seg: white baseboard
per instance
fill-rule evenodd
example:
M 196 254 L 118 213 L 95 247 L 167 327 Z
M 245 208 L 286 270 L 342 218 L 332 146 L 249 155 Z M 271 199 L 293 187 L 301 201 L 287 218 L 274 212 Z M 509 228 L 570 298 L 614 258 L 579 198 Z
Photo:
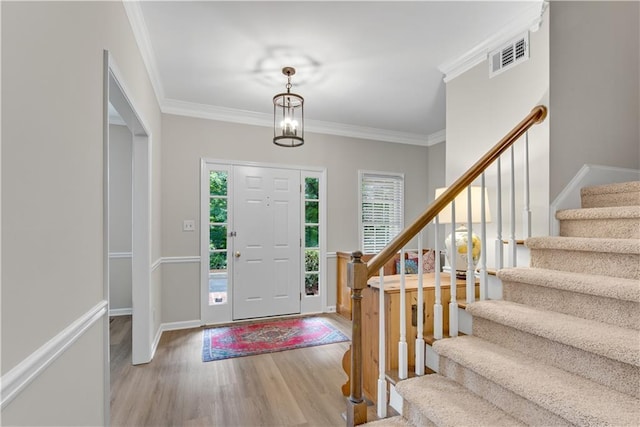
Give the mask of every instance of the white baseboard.
M 109 315 L 110 317 L 119 316 L 132 315 L 132 308 L 121 308 L 117 309 L 110 309 L 109 311 Z
M 165 323 L 161 324 L 160 328 L 162 332 L 166 331 L 179 330 L 185 329 L 198 328 L 202 326 L 202 322 L 199 320 L 193 320 L 191 321 L 184 321 Z
M 156 332 L 156 334 L 153 341 L 151 351 L 151 360 L 153 360 L 161 338 L 163 330 L 162 329 L 162 325 L 161 325 Z
M 439 356 L 433 349 L 431 345 L 426 345 L 425 350 L 425 354 L 426 366 L 430 369 L 436 372 L 439 372 Z
M 191 321 L 186 321 L 163 323 L 161 324 L 157 331 L 152 345 L 151 354 L 152 354 L 151 359 L 154 357 L 160 341 L 163 332 L 168 331 L 198 328 L 202 326 L 202 322 L 199 320 L 193 320 Z
M 403 405 L 403 398 L 397 392 L 394 386 L 390 384 L 389 387 L 390 391 L 389 396 L 389 406 L 390 406 L 394 409 L 401 415 L 402 415 Z
M 327 306 L 325 310 L 326 313 L 335 313 L 336 311 L 336 306 L 334 305 L 330 306 Z
M 463 333 L 467 335 L 472 335 L 473 318 L 469 312 L 462 308 L 458 308 L 458 330 Z
M 102 300 L 59 333 L 23 360 L 0 378 L 0 390 L 1 402 L 0 407 L 3 408 L 25 389 L 31 382 L 41 374 L 70 347 L 79 338 L 95 323 L 107 313 L 107 300 Z

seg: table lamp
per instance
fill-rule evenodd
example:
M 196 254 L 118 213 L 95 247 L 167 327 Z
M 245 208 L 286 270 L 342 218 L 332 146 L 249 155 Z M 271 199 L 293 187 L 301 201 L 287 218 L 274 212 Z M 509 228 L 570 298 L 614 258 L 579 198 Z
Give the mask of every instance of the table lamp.
M 455 197 L 455 217 L 456 229 L 446 237 L 445 244 L 447 257 L 451 266 L 452 256 L 456 255 L 456 277 L 460 279 L 466 278 L 466 272 L 468 265 L 468 250 L 467 243 L 468 239 L 467 222 L 467 200 L 468 202 L 467 188 Z M 471 186 L 471 223 L 481 223 L 481 198 L 482 190 L 480 186 Z M 474 271 L 481 256 L 481 239 L 472 231 L 472 262 Z M 449 204 L 439 213 L 439 224 L 451 224 L 451 204 Z M 485 188 L 484 194 L 485 206 L 485 222 L 491 222 L 487 193 Z M 448 188 L 446 187 L 436 189 L 435 195 L 436 199 Z M 451 247 L 452 241 L 451 234 L 455 233 L 455 248 Z

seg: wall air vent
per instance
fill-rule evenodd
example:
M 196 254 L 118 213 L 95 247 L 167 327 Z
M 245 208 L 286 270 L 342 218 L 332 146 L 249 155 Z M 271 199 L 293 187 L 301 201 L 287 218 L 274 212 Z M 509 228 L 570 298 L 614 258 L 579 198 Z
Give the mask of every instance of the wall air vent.
M 493 77 L 511 68 L 516 65 L 529 59 L 529 33 L 527 32 L 510 42 L 496 49 L 489 54 L 489 64 L 490 68 L 488 76 Z

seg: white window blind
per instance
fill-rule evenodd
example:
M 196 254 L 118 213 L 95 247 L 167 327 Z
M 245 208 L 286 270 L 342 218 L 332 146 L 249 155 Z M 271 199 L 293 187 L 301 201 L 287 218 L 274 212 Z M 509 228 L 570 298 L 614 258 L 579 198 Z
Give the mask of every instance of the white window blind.
M 377 253 L 403 229 L 404 194 L 404 176 L 400 174 L 393 174 L 361 171 L 359 175 L 360 179 L 360 217 L 361 223 L 360 232 L 362 249 L 364 253 Z

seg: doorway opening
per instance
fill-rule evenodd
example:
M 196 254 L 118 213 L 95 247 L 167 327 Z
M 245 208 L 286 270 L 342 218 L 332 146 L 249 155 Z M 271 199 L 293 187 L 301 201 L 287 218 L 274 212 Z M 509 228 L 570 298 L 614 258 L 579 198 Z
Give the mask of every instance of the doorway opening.
M 104 206 L 103 212 L 104 222 L 104 296 L 109 302 L 110 309 L 112 303 L 124 304 L 131 303 L 130 307 L 116 307 L 115 314 L 127 314 L 127 309 L 131 310 L 131 364 L 149 363 L 152 356 L 152 333 L 153 319 L 151 310 L 150 220 L 151 135 L 132 102 L 121 75 L 112 57 L 104 51 Z M 121 181 L 113 193 L 110 183 L 116 175 Z M 115 279 L 121 280 L 120 287 L 111 286 L 112 272 Z M 129 274 L 126 265 L 122 268 L 122 260 L 130 258 Z M 106 321 L 105 340 L 109 340 L 109 325 Z M 107 354 L 105 371 L 107 376 L 110 368 Z M 130 177 L 122 177 L 128 169 Z M 108 341 L 105 352 L 110 352 Z M 126 286 L 130 280 L 130 291 Z M 106 387 L 111 381 L 107 378 Z M 108 114 L 111 109 L 111 120 Z

